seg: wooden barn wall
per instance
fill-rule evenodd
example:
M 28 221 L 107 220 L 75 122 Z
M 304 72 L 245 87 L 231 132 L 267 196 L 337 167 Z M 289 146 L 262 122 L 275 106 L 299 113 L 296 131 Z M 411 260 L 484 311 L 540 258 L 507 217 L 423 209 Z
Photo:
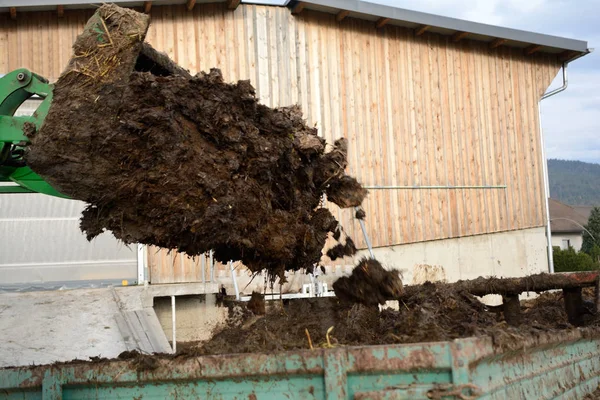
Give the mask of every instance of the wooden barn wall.
M 193 72 L 206 71 L 213 67 L 221 68 L 226 80 L 250 79 L 263 103 L 274 107 L 300 103 L 310 125 L 314 123 L 329 142 L 344 136 L 349 140 L 349 172 L 366 185 L 394 185 L 411 186 L 506 185 L 506 189 L 448 189 L 372 190 L 364 204 L 368 231 L 374 247 L 543 226 L 544 198 L 537 105 L 539 99 L 561 67 L 554 57 L 541 54 L 524 56 L 522 50 L 503 47 L 489 49 L 488 44 L 467 40 L 454 43 L 451 38 L 429 33 L 416 38 L 412 30 L 390 26 L 376 29 L 372 22 L 348 18 L 338 23 L 333 15 L 306 11 L 294 17 L 287 8 L 243 5 L 232 11 L 219 4 L 199 4 L 190 12 L 183 6 L 152 7 L 152 22 L 147 39 L 154 47 L 165 52 L 181 65 Z M 64 18 L 57 18 L 56 12 L 20 13 L 15 21 L 5 15 L 0 15 L 0 74 L 24 66 L 55 81 L 69 59 L 71 44 L 92 12 L 87 11 L 66 11 Z M 188 259 L 164 252 L 149 251 L 150 263 L 165 282 L 199 280 L 199 273 Z M 341 211 L 331 207 L 360 246 L 364 246 L 359 227 L 349 210 Z M 173 271 L 173 266 L 180 265 L 181 272 Z

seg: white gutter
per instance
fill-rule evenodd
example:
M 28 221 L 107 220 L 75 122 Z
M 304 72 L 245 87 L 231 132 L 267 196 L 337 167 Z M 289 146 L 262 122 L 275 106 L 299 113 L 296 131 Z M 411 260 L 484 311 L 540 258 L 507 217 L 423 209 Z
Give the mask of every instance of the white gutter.
M 552 245 L 551 228 L 551 222 L 549 210 L 549 202 L 550 194 L 548 172 L 548 166 L 545 151 L 545 144 L 542 125 L 541 101 L 557 94 L 567 89 L 568 85 L 568 76 L 567 69 L 569 63 L 587 54 L 591 53 L 594 49 L 588 49 L 588 53 L 583 53 L 571 60 L 563 63 L 562 70 L 563 83 L 562 86 L 543 95 L 538 103 L 539 124 L 541 148 L 541 155 L 544 178 L 545 198 L 546 231 L 547 241 L 547 250 L 549 273 L 554 273 L 553 249 Z

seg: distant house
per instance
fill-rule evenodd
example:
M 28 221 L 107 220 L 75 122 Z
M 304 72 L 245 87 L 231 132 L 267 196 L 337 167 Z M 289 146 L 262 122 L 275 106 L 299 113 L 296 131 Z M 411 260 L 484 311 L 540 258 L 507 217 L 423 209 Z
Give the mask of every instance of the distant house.
M 584 229 L 583 228 L 587 223 L 592 207 L 582 206 L 570 206 L 553 199 L 549 199 L 549 208 L 551 223 L 552 245 L 562 249 L 566 249 L 570 246 L 578 251 L 581 249 Z

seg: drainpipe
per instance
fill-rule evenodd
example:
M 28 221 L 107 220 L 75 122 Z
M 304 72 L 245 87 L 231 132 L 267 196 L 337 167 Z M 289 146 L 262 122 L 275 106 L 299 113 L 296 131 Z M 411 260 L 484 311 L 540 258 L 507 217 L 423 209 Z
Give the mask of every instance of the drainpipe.
M 547 161 L 545 151 L 545 144 L 541 116 L 541 101 L 557 94 L 567 89 L 568 85 L 568 73 L 567 69 L 569 63 L 587 54 L 591 53 L 594 49 L 588 49 L 587 53 L 582 53 L 569 61 L 562 64 L 562 78 L 563 82 L 562 86 L 544 94 L 541 98 L 538 104 L 539 124 L 541 148 L 542 165 L 544 177 L 545 197 L 546 230 L 547 242 L 547 250 L 549 269 L 549 273 L 554 273 L 553 251 L 551 237 L 551 221 L 549 211 L 549 200 L 550 194 Z

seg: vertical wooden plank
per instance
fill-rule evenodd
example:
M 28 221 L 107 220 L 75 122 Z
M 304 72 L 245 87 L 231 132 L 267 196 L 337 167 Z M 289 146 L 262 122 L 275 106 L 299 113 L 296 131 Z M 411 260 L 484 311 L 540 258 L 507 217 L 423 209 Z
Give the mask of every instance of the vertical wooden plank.
M 223 29 L 222 47 L 224 54 L 225 61 L 224 64 L 224 68 L 226 72 L 226 80 L 229 82 L 236 82 L 238 79 L 238 75 L 236 71 L 237 64 L 237 60 L 235 52 L 236 30 L 234 23 L 234 11 L 225 8 L 224 3 L 220 11 L 222 18 L 221 30 Z
M 407 29 L 402 29 L 398 28 L 397 33 L 396 41 L 398 49 L 398 62 L 391 63 L 398 67 L 397 76 L 398 84 L 392 87 L 399 88 L 393 92 L 398 94 L 395 101 L 396 108 L 399 103 L 399 113 L 394 112 L 396 124 L 396 128 L 394 140 L 399 146 L 399 157 L 396 165 L 400 172 L 398 184 L 406 186 L 413 184 L 412 173 L 413 163 L 411 162 L 412 146 L 411 138 L 412 122 L 412 114 L 410 100 L 410 92 L 412 89 L 412 82 L 409 77 L 410 69 L 410 57 L 409 32 Z M 397 198 L 399 204 L 402 232 L 402 243 L 408 243 L 416 240 L 413 228 L 414 209 L 413 190 L 399 190 Z
M 402 164 L 404 163 L 403 149 L 404 145 L 404 135 L 406 131 L 402 127 L 402 123 L 406 114 L 401 110 L 402 105 L 399 99 L 405 86 L 404 81 L 401 85 L 399 76 L 402 62 L 402 55 L 400 49 L 400 28 L 388 29 L 386 52 L 386 72 L 389 82 L 385 87 L 388 105 L 387 110 L 388 126 L 387 145 L 389 150 L 388 163 L 391 185 L 403 185 L 403 179 L 406 169 Z M 390 194 L 391 207 L 390 218 L 393 222 L 393 230 L 394 244 L 406 243 L 405 230 L 406 218 L 404 213 L 406 202 L 401 200 L 406 195 L 406 190 L 392 190 Z
M 442 137 L 441 144 L 443 152 L 443 163 L 440 163 L 443 169 L 440 184 L 454 185 L 455 179 L 455 171 L 452 144 L 454 111 L 451 107 L 451 102 L 455 101 L 449 97 L 454 96 L 453 78 L 449 69 L 449 60 L 447 38 L 441 37 L 438 46 L 439 55 L 438 64 L 438 75 L 440 103 L 440 107 L 441 133 Z M 456 190 L 447 190 L 445 198 L 446 200 L 446 207 L 442 210 L 446 215 L 446 220 L 444 232 L 444 236 L 448 238 L 455 236 L 457 231 L 457 219 L 455 214 L 456 204 Z
M 194 47 L 195 58 L 194 63 L 195 73 L 200 73 L 203 69 L 203 60 L 205 56 L 203 52 L 203 41 L 204 29 L 202 15 L 203 11 L 200 7 L 196 7 L 192 10 L 191 15 L 193 27 L 193 31 L 194 43 L 189 45 Z
M 460 173 L 460 182 L 458 185 L 469 185 L 469 164 L 467 151 L 468 133 L 468 122 L 465 116 L 466 101 L 465 74 L 465 64 L 463 60 L 463 51 L 461 43 L 452 44 L 453 48 L 453 62 L 455 71 L 455 83 L 456 95 L 457 115 L 456 119 L 458 128 L 456 135 L 457 145 L 456 152 L 459 162 L 458 164 Z M 461 189 L 457 191 L 459 198 L 459 217 L 461 221 L 461 228 L 460 236 L 464 236 L 469 234 L 471 221 L 470 219 L 471 201 L 470 191 Z
M 522 193 L 526 190 L 524 174 L 522 162 L 522 147 L 523 127 L 520 106 L 518 75 L 518 58 L 520 55 L 513 49 L 509 49 L 510 80 L 511 90 L 510 102 L 511 110 L 509 114 L 509 121 L 512 120 L 512 130 L 510 130 L 511 140 L 511 149 L 512 157 L 511 161 L 514 165 L 515 171 L 516 192 L 514 194 L 517 207 L 516 224 L 514 225 L 518 228 L 522 227 L 527 218 L 527 213 L 526 206 L 521 203 Z
M 329 84 L 329 102 L 331 125 L 331 140 L 332 142 L 342 137 L 347 137 L 347 133 L 341 129 L 344 124 L 342 114 L 343 101 L 341 85 L 343 70 L 343 58 L 340 51 L 341 43 L 340 37 L 342 33 L 335 21 L 333 16 L 327 16 L 325 19 L 326 31 L 328 36 L 326 41 L 327 45 L 326 49 L 328 56 L 326 57 L 327 67 L 330 75 Z M 338 207 L 336 211 L 338 219 L 346 229 L 351 229 L 353 210 L 343 210 Z
M 471 111 L 473 104 L 472 69 L 470 66 L 470 59 L 472 56 L 468 50 L 467 44 L 463 43 L 459 43 L 461 56 L 462 80 L 462 116 L 464 124 L 462 141 L 463 155 L 465 162 L 464 166 L 465 170 L 466 185 L 477 185 L 475 157 L 476 158 L 474 139 L 474 131 L 472 111 Z M 467 230 L 466 234 L 471 235 L 476 234 L 478 229 L 477 222 L 479 210 L 478 203 L 477 191 L 468 188 L 465 192 L 466 202 Z
M 289 64 L 288 23 L 286 16 L 287 10 L 284 8 L 274 8 L 275 23 L 273 28 L 275 32 L 276 48 L 277 55 L 279 62 L 277 66 L 278 70 L 277 74 L 278 76 L 276 83 L 277 89 L 278 104 L 281 106 L 287 106 L 291 104 L 291 92 L 290 88 L 292 80 L 289 73 L 290 71 Z
M 223 55 L 219 45 L 221 41 L 221 34 L 216 17 L 217 12 L 216 7 L 220 5 L 216 3 L 209 3 L 205 5 L 206 11 L 207 34 L 208 38 L 207 44 L 208 46 L 208 55 L 211 63 L 206 67 L 207 71 L 214 67 L 221 68 L 222 64 Z
M 372 27 L 368 27 L 366 33 L 366 58 L 365 62 L 367 70 L 367 80 L 364 88 L 367 95 L 367 107 L 365 108 L 367 125 L 367 131 L 365 137 L 365 145 L 368 150 L 369 167 L 369 184 L 379 184 L 381 151 L 379 144 L 379 140 L 381 133 L 379 125 L 378 104 L 379 99 L 378 94 L 378 85 L 377 83 L 379 79 L 377 67 L 379 61 L 377 57 L 377 43 L 376 32 Z M 374 246 L 379 246 L 382 242 L 383 233 L 385 224 L 383 216 L 382 191 L 376 189 L 373 193 L 372 206 L 373 224 L 369 224 L 368 228 L 372 238 Z
M 18 46 L 17 21 L 13 20 L 7 18 L 5 22 L 5 26 L 7 26 L 7 35 L 8 65 L 8 72 L 18 68 Z
M 165 273 L 168 255 L 168 251 L 165 249 L 162 250 L 156 247 L 157 254 L 159 257 L 160 262 L 157 262 L 157 272 L 155 277 L 153 277 L 153 283 L 167 283 L 168 281 Z
M 366 127 L 366 122 L 364 84 L 366 71 L 362 68 L 362 62 L 364 55 L 364 46 L 365 37 L 361 26 L 361 22 L 357 20 L 352 20 L 353 29 L 352 42 L 353 51 L 352 56 L 353 74 L 352 76 L 354 88 L 354 110 L 353 114 L 356 122 L 355 135 L 356 135 L 357 177 L 363 184 L 369 184 L 366 156 L 366 152 L 363 138 L 367 134 Z M 373 191 L 371 191 L 369 196 L 363 204 L 366 213 L 370 224 L 374 223 L 371 212 L 371 207 L 373 200 Z M 365 241 L 361 238 L 362 247 L 366 246 Z
M 542 158 L 542 151 L 544 144 L 541 139 L 540 124 L 539 116 L 540 118 L 540 99 L 546 89 L 544 80 L 544 72 L 546 68 L 546 63 L 541 59 L 536 64 L 533 70 L 534 80 L 536 88 L 535 97 L 535 110 L 534 114 L 536 131 L 535 141 L 537 150 L 536 156 L 539 167 L 537 172 L 538 174 L 537 178 L 540 184 L 540 191 L 539 196 L 536 200 L 537 206 L 539 209 L 542 224 L 545 224 L 545 214 L 546 206 L 545 202 L 546 196 L 545 177 L 543 173 L 543 163 L 547 161 Z
M 60 63 L 59 35 L 60 35 L 59 21 L 65 18 L 59 18 L 56 16 L 51 15 L 49 21 L 49 30 L 50 28 L 49 36 L 50 48 L 49 50 L 51 63 L 50 68 L 50 72 L 47 77 L 51 82 L 55 82 L 62 71 L 62 66 Z
M 269 61 L 269 54 L 267 24 L 267 16 L 266 7 L 262 6 L 256 6 L 254 19 L 256 36 L 257 66 L 257 93 L 262 103 L 271 106 L 272 104 L 272 100 L 270 90 Z
M 480 154 L 480 170 L 479 185 L 490 185 L 492 180 L 492 172 L 490 163 L 489 142 L 492 137 L 487 126 L 487 120 L 488 110 L 486 106 L 488 100 L 484 87 L 488 78 L 484 67 L 483 52 L 487 52 L 487 48 L 483 44 L 477 43 L 471 43 L 471 47 L 474 57 L 476 92 L 476 106 L 478 119 L 477 130 L 477 135 L 479 139 Z M 495 231 L 495 218 L 496 210 L 493 205 L 493 189 L 480 189 L 482 201 L 480 205 L 482 214 L 481 223 L 482 227 L 481 232 L 483 233 Z
M 158 249 L 160 257 L 160 261 L 157 265 L 159 266 L 157 275 L 158 283 L 169 283 L 168 271 L 168 267 L 169 261 L 168 262 L 169 256 L 167 248 L 162 250 Z
M 33 43 L 30 39 L 31 34 L 30 31 L 29 24 L 27 23 L 27 19 L 21 18 L 15 20 L 17 27 L 16 31 L 17 45 L 16 60 L 17 58 L 17 65 L 22 68 L 23 67 L 30 68 L 28 61 L 32 60 L 31 59 L 31 53 L 33 48 L 32 43 Z M 26 43 L 30 43 L 27 47 Z
M 319 27 L 318 23 L 311 23 L 307 22 L 306 26 L 307 34 L 307 46 L 308 54 L 307 61 L 309 88 L 308 95 L 308 100 L 310 109 L 311 125 L 315 125 L 319 131 L 320 136 L 323 136 L 324 132 L 322 121 L 321 106 L 321 100 L 322 96 L 321 91 L 321 85 L 319 80 L 320 74 L 319 31 Z
M 400 90 L 397 77 L 397 59 L 398 55 L 397 44 L 397 34 L 398 28 L 393 27 L 386 30 L 386 34 L 383 43 L 383 74 L 382 85 L 380 89 L 384 97 L 385 109 L 384 107 L 385 114 L 381 116 L 385 121 L 385 134 L 383 146 L 386 149 L 384 169 L 384 178 L 381 183 L 392 185 L 398 185 L 398 176 L 396 148 L 396 139 L 395 135 L 400 133 L 396 131 L 394 117 L 399 111 L 397 101 L 395 97 L 396 93 Z M 398 206 L 398 190 L 394 190 L 386 192 L 386 218 L 388 222 L 388 243 L 402 243 L 400 227 L 401 223 Z
M 40 64 L 35 66 L 34 70 L 40 74 L 45 77 L 49 77 L 50 75 L 51 58 L 52 56 L 50 52 L 51 44 L 49 38 L 51 36 L 51 32 L 49 28 L 49 12 L 42 12 L 37 14 L 35 19 L 38 26 L 38 33 L 41 37 L 41 47 L 38 51 L 41 57 Z
M 151 44 L 155 42 L 156 38 L 156 29 L 155 24 L 154 15 L 152 15 L 156 13 L 156 10 L 152 11 L 152 9 L 151 8 L 149 13 L 150 17 L 150 23 L 146 36 L 145 41 Z
M 497 136 L 500 134 L 494 127 L 493 119 L 497 117 L 497 107 L 495 104 L 497 97 L 497 93 L 492 93 L 492 86 L 495 82 L 495 77 L 491 73 L 490 64 L 493 68 L 493 50 L 481 50 L 484 51 L 482 59 L 482 95 L 485 113 L 484 133 L 488 141 L 488 151 L 487 155 L 484 159 L 488 166 L 487 184 L 494 185 L 500 185 L 497 169 L 498 165 L 496 161 L 498 151 L 496 147 Z M 488 206 L 493 209 L 493 218 L 490 229 L 493 231 L 501 231 L 501 204 L 499 200 L 499 196 L 502 192 L 498 189 L 490 189 L 488 196 L 491 202 Z
M 180 253 L 175 250 L 171 250 L 170 254 L 171 260 L 169 273 L 170 281 L 174 283 L 180 283 L 182 278 L 183 272 L 181 265 L 181 259 L 183 258 L 183 254 Z
M 344 72 L 345 77 L 343 85 L 343 103 L 345 107 L 344 115 L 346 124 L 344 128 L 344 132 L 347 136 L 348 144 L 350 171 L 359 181 L 363 182 L 360 176 L 361 167 L 359 161 L 359 154 L 358 137 L 360 133 L 357 128 L 357 124 L 356 115 L 357 111 L 356 100 L 358 87 L 356 86 L 357 80 L 356 76 L 355 63 L 356 59 L 354 56 L 356 47 L 354 42 L 355 32 L 354 24 L 346 23 L 342 36 Z M 364 243 L 359 235 L 357 225 L 353 218 L 350 218 L 352 222 L 352 237 L 356 239 L 357 246 L 364 246 Z
M 423 168 L 425 172 L 425 185 L 436 185 L 436 160 L 435 137 L 438 133 L 436 130 L 434 122 L 433 97 L 433 91 L 432 72 L 434 60 L 434 56 L 431 42 L 434 35 L 428 34 L 422 42 L 421 53 L 423 89 L 424 129 L 424 158 L 425 164 Z M 432 240 L 438 237 L 440 228 L 439 223 L 439 198 L 440 190 L 426 190 L 428 211 L 425 215 L 425 225 L 426 239 Z
M 327 60 L 332 56 L 327 54 L 327 43 L 329 39 L 326 24 L 325 16 L 320 12 L 315 15 L 316 28 L 315 32 L 316 38 L 316 58 L 311 61 L 317 63 L 319 72 L 316 78 L 319 89 L 320 97 L 319 95 L 320 115 L 321 115 L 320 124 L 321 135 L 326 139 L 329 144 L 333 142 L 331 123 L 331 108 L 329 84 L 330 76 Z
M 227 62 L 228 55 L 226 49 L 225 17 L 225 14 L 229 12 L 224 3 L 214 3 L 212 6 L 212 12 L 211 16 L 215 34 L 215 44 L 216 62 L 215 66 L 225 72 L 225 75 L 228 75 L 228 60 Z M 230 75 L 225 77 L 225 81 L 229 82 L 232 80 Z
M 300 81 L 297 73 L 298 69 L 298 62 L 299 58 L 297 50 L 298 48 L 298 43 L 296 34 L 297 24 L 297 20 L 286 10 L 282 11 L 283 17 L 287 27 L 288 57 L 287 63 L 288 65 L 288 75 L 290 78 L 290 104 L 296 104 L 300 103 L 299 88 Z
M 355 160 L 352 154 L 353 150 L 350 138 L 350 132 L 348 128 L 348 100 L 347 95 L 348 65 L 348 56 L 346 40 L 347 29 L 339 29 L 336 33 L 336 42 L 339 65 L 339 89 L 340 117 L 339 122 L 340 136 L 345 138 L 348 143 L 348 173 L 354 175 L 355 167 Z M 354 226 L 351 213 L 347 209 L 345 212 L 341 212 L 338 219 L 347 232 L 351 237 L 355 237 Z
M 330 80 L 330 87 L 331 115 L 332 139 L 335 140 L 345 135 L 341 131 L 341 112 L 340 83 L 340 66 L 342 62 L 340 51 L 340 39 L 341 33 L 335 21 L 333 16 L 328 16 L 327 23 L 327 29 L 329 37 L 327 41 L 328 45 L 327 50 L 330 55 L 327 59 L 329 71 L 331 75 Z
M 41 45 L 41 40 L 38 27 L 36 21 L 28 16 L 22 15 L 23 18 L 21 22 L 25 28 L 23 31 L 24 35 L 20 38 L 24 41 L 20 43 L 23 47 L 21 51 L 22 63 L 23 66 L 31 70 L 39 70 L 39 66 L 41 61 L 40 52 L 38 51 L 33 52 L 33 48 L 39 49 Z M 24 43 L 30 43 L 29 47 Z M 34 42 L 35 46 L 31 46 Z
M 374 47 L 376 54 L 374 58 L 376 74 L 377 74 L 374 110 L 376 114 L 378 125 L 376 132 L 376 142 L 375 147 L 377 158 L 376 180 L 379 184 L 390 185 L 390 172 L 388 167 L 389 149 L 386 144 L 389 128 L 387 114 L 388 104 L 385 87 L 389 84 L 389 78 L 386 73 L 387 59 L 385 51 L 385 44 L 388 39 L 388 30 L 376 30 L 375 46 Z M 390 190 L 380 190 L 380 212 L 382 225 L 378 227 L 380 234 L 380 245 L 385 245 L 393 240 L 392 236 L 393 232 L 393 218 L 391 214 L 390 199 Z
M 507 162 L 510 169 L 509 178 L 509 194 L 511 217 L 510 229 L 517 229 L 519 225 L 519 208 L 516 197 L 520 189 L 518 183 L 518 173 L 516 167 L 516 153 L 514 141 L 514 133 L 515 129 L 514 116 L 514 108 L 512 88 L 512 77 L 510 49 L 502 49 L 503 59 L 503 77 L 504 99 L 504 112 L 500 115 L 504 115 L 505 125 L 505 135 L 507 142 Z
M 456 185 L 460 178 L 459 164 L 458 160 L 457 141 L 458 130 L 457 125 L 457 107 L 455 85 L 455 70 L 453 53 L 454 49 L 449 42 L 448 38 L 445 38 L 444 45 L 446 71 L 442 75 L 442 80 L 446 85 L 441 88 L 447 99 L 443 99 L 442 109 L 446 110 L 444 119 L 447 124 L 445 127 L 445 137 L 447 141 L 447 150 L 446 150 L 448 174 L 448 185 Z M 460 234 L 461 226 L 458 209 L 459 192 L 456 190 L 449 190 L 449 212 L 451 237 L 456 237 Z
M 169 249 L 168 256 L 168 264 L 164 266 L 164 270 L 166 281 L 170 283 L 177 283 L 175 270 L 178 253 L 173 250 L 174 249 Z
M 248 57 L 246 49 L 247 42 L 245 25 L 244 14 L 244 10 L 248 7 L 245 5 L 241 5 L 231 12 L 233 19 L 233 23 L 235 27 L 235 40 L 232 44 L 233 48 L 231 56 L 236 62 L 236 72 L 234 80 L 244 80 L 250 78 L 247 69 L 247 61 Z
M 513 100 L 515 124 L 514 140 L 515 146 L 515 157 L 514 161 L 517 167 L 517 173 L 520 190 L 517 193 L 517 202 L 520 211 L 518 227 L 519 229 L 529 224 L 529 211 L 528 205 L 522 202 L 529 190 L 525 168 L 525 157 L 526 148 L 524 148 L 524 138 L 526 135 L 525 126 L 525 122 L 523 118 L 523 102 L 521 88 L 521 82 L 522 73 L 521 69 L 522 59 L 521 55 L 511 51 L 511 68 L 512 78 Z
M 212 50 L 209 38 L 212 26 L 211 26 L 209 14 L 209 10 L 206 4 L 201 4 L 199 12 L 200 14 L 199 49 L 200 47 L 199 54 L 201 55 L 199 69 L 202 71 L 208 72 L 211 67 L 215 65 L 216 56 Z
M 59 67 L 61 71 L 65 68 L 68 62 L 70 55 L 70 51 L 71 41 L 69 33 L 69 20 L 68 15 L 71 12 L 66 12 L 64 17 L 57 21 L 58 25 L 58 51 L 57 55 L 59 59 Z
M 419 55 L 420 55 L 419 45 L 411 39 L 408 33 L 406 34 L 408 46 L 407 58 L 410 62 L 408 72 L 409 101 L 410 113 L 411 155 L 412 175 L 410 185 L 423 185 L 421 168 L 419 160 L 420 150 L 420 143 L 423 131 L 422 116 L 422 105 L 421 96 L 422 90 Z M 414 232 L 413 241 L 423 241 L 425 237 L 424 233 L 422 193 L 424 192 L 420 190 L 411 190 L 410 193 L 412 206 L 410 211 L 414 218 L 411 218 L 411 232 Z
M 501 176 L 503 184 L 507 186 L 501 197 L 503 204 L 502 210 L 503 220 L 503 230 L 510 230 L 512 225 L 511 194 L 512 186 L 510 183 L 510 172 L 508 163 L 509 155 L 508 141 L 506 133 L 506 118 L 503 117 L 506 109 L 504 100 L 505 96 L 504 89 L 504 56 L 501 49 L 495 49 L 495 57 L 494 80 L 497 96 L 496 95 L 497 112 L 495 118 L 495 124 L 497 131 L 497 149 L 499 155 L 497 162 L 502 172 Z
M 10 71 L 9 66 L 9 58 L 10 54 L 8 48 L 8 40 L 9 22 L 7 21 L 8 17 L 4 12 L 0 16 L 0 74 L 5 74 Z
M 362 133 L 359 129 L 360 98 L 361 88 L 358 61 L 359 43 L 357 23 L 353 19 L 346 24 L 345 41 L 346 56 L 344 62 L 347 66 L 346 92 L 348 128 L 348 150 L 351 154 L 353 160 L 351 171 L 359 182 L 366 184 L 362 175 L 363 169 L 361 163 L 361 151 L 359 139 Z M 359 229 L 357 221 L 353 220 L 353 232 L 357 232 L 354 237 L 359 248 L 365 248 L 366 244 Z M 363 203 L 364 207 L 370 201 L 371 191 Z
M 186 55 L 186 61 L 185 65 L 193 75 L 199 72 L 198 68 L 197 49 L 196 45 L 197 37 L 196 39 L 195 14 L 199 11 L 195 10 L 189 11 L 186 10 L 183 16 L 184 22 L 185 43 Z
M 163 7 L 157 8 L 155 7 L 151 12 L 151 19 L 150 30 L 154 31 L 149 41 L 148 39 L 147 39 L 151 45 L 155 48 L 160 51 L 164 51 L 163 37 L 162 10 Z
M 173 6 L 169 5 L 163 7 L 163 28 L 164 36 L 163 51 L 166 52 L 169 57 L 175 60 L 176 59 L 175 46 L 175 41 L 173 19 Z
M 532 128 L 531 123 L 531 109 L 528 102 L 528 92 L 532 91 L 531 83 L 526 75 L 530 61 L 525 59 L 521 54 L 518 58 L 517 69 L 518 79 L 516 83 L 518 92 L 518 102 L 519 106 L 517 111 L 520 116 L 522 133 L 519 139 L 519 146 L 521 150 L 519 161 L 521 165 L 523 191 L 520 194 L 520 202 L 524 211 L 525 218 L 523 222 L 522 228 L 535 226 L 536 203 L 532 200 L 536 198 L 538 189 L 536 180 L 532 177 L 534 170 L 535 164 L 532 159 L 534 149 L 531 145 Z
M 298 58 L 297 63 L 297 74 L 299 86 L 298 91 L 298 99 L 302 108 L 305 118 L 309 121 L 311 121 L 310 108 L 308 97 L 308 90 L 309 86 L 307 68 L 307 48 L 306 25 L 305 21 L 302 20 L 302 16 L 295 19 L 296 30 L 295 30 L 297 46 L 297 54 Z
M 156 42 L 156 25 L 155 20 L 153 14 L 156 14 L 156 10 L 152 11 L 152 9 L 151 9 L 149 14 L 151 23 L 150 23 L 146 36 L 145 41 L 152 45 L 152 44 Z
M 381 75 L 381 68 L 382 58 L 379 52 L 379 44 L 382 33 L 372 29 L 369 40 L 370 44 L 370 69 L 369 73 L 371 77 L 369 111 L 371 122 L 371 129 L 370 133 L 371 139 L 368 144 L 372 161 L 372 182 L 376 184 L 381 184 L 384 178 L 382 172 L 383 150 L 381 144 L 382 135 L 386 135 L 382 126 L 381 110 L 384 106 L 380 95 Z M 377 190 L 377 222 L 375 226 L 371 227 L 374 237 L 378 237 L 377 245 L 380 246 L 384 243 L 388 224 L 385 211 L 385 190 Z
M 196 276 L 195 269 L 195 265 L 192 258 L 186 255 L 182 254 L 182 267 L 184 274 L 182 278 L 183 283 L 184 282 L 195 282 L 195 274 Z
M 176 5 L 172 7 L 173 13 L 172 21 L 174 34 L 174 51 L 175 57 L 174 61 L 181 65 L 185 68 L 189 68 L 186 57 L 186 50 L 184 29 L 183 22 L 183 14 L 188 12 L 186 8 L 182 5 Z
M 540 161 L 540 154 L 539 139 L 538 101 L 539 101 L 536 90 L 535 71 L 538 61 L 537 56 L 535 62 L 530 64 L 526 64 L 526 74 L 525 79 L 527 82 L 527 102 L 530 130 L 529 145 L 531 150 L 530 159 L 530 170 L 531 178 L 536 188 L 535 196 L 533 202 L 533 226 L 540 226 L 544 225 L 544 213 L 543 215 L 544 204 L 539 201 L 543 198 L 544 186 L 541 172 L 543 167 Z
M 433 151 L 432 138 L 434 134 L 431 114 L 430 101 L 431 96 L 429 70 L 429 50 L 428 37 L 431 35 L 427 35 L 420 40 L 416 40 L 418 49 L 419 67 L 419 72 L 418 101 L 417 105 L 421 117 L 418 140 L 419 144 L 419 155 L 421 176 L 419 185 L 427 186 L 432 185 L 433 178 L 430 174 L 434 169 L 434 160 L 435 156 Z M 423 231 L 423 240 L 432 240 L 436 235 L 436 229 L 434 221 L 437 217 L 434 212 L 435 203 L 437 202 L 437 190 L 427 189 L 420 189 L 421 197 L 424 206 L 422 215 Z
M 530 63 L 526 64 L 526 70 L 525 79 L 527 83 L 527 90 L 526 95 L 530 129 L 529 142 L 529 147 L 531 152 L 529 160 L 530 162 L 529 171 L 530 175 L 536 189 L 533 197 L 531 201 L 533 209 L 532 219 L 532 226 L 540 226 L 544 225 L 543 211 L 544 205 L 540 202 L 544 189 L 543 180 L 540 179 L 542 168 L 540 161 L 540 149 L 538 145 L 539 132 L 538 111 L 538 99 L 536 90 L 535 71 L 538 61 L 537 57 L 534 63 Z
M 277 13 L 276 8 L 270 7 L 266 7 L 266 19 L 265 23 L 267 30 L 267 45 L 268 63 L 269 89 L 271 101 L 271 105 L 276 107 L 281 105 L 279 95 L 279 76 L 281 69 L 279 61 L 279 53 L 277 48 L 278 44 L 278 40 L 277 33 L 279 29 L 279 25 L 277 19 Z
M 471 126 L 472 153 L 473 160 L 474 174 L 473 185 L 481 185 L 484 177 L 482 154 L 482 149 L 483 145 L 481 129 L 481 117 L 479 113 L 478 106 L 480 100 L 478 92 L 479 80 L 480 75 L 476 67 L 476 57 L 472 42 L 465 41 L 465 51 L 468 55 L 468 64 L 469 72 L 468 77 L 469 81 L 468 85 L 470 94 L 469 101 L 472 125 Z M 486 218 L 487 213 L 485 209 L 485 190 L 479 189 L 472 189 L 474 197 L 474 208 L 472 212 L 475 228 L 474 233 L 480 234 L 486 231 L 487 227 Z
M 432 184 L 437 185 L 447 185 L 444 151 L 444 134 L 442 126 L 442 119 L 440 71 L 440 60 L 443 56 L 441 48 L 439 35 L 431 35 L 428 37 L 429 69 L 429 78 L 430 82 L 429 95 L 429 107 L 431 110 L 431 132 L 430 151 L 432 152 L 433 160 L 432 166 L 430 174 Z M 446 214 L 448 198 L 448 189 L 434 190 L 435 196 L 432 198 L 434 203 L 432 205 L 434 219 L 433 224 L 435 228 L 435 239 L 448 237 L 448 233 L 446 225 Z

